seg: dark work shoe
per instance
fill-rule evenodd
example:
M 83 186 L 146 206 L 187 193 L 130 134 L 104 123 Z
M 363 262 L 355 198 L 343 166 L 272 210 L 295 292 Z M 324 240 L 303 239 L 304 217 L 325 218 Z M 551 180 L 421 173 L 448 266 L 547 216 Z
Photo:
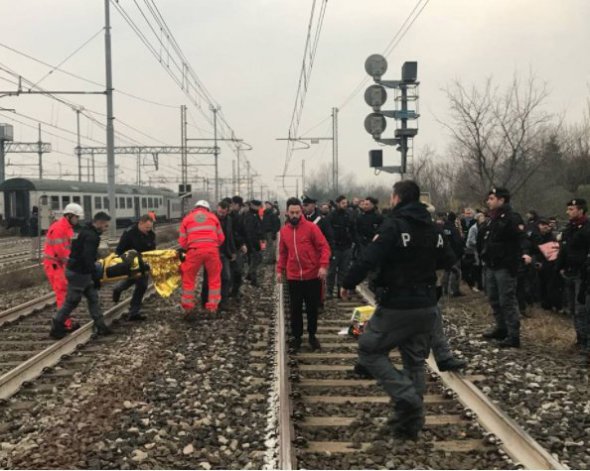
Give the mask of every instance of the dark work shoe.
M 501 348 L 520 348 L 520 339 L 517 337 L 506 337 L 506 338 L 502 340 L 497 345 Z
M 317 351 L 321 350 L 321 345 L 319 341 L 315 335 L 310 335 L 309 338 L 309 343 L 312 349 L 312 351 Z
M 399 401 L 396 403 L 394 415 L 388 422 L 394 435 L 398 438 L 405 439 L 410 439 L 414 440 L 418 438 L 419 434 L 423 428 L 425 422 L 423 408 L 419 407 L 411 406 L 404 401 Z
M 486 330 L 481 336 L 485 339 L 501 339 L 499 340 L 506 338 L 507 334 L 507 331 L 496 327 Z
M 364 379 L 373 379 L 372 375 L 367 368 L 362 365 L 358 363 L 356 363 L 353 369 L 354 374 Z
M 59 340 L 65 337 L 69 333 L 66 329 L 63 324 L 58 323 L 54 320 L 52 320 L 52 327 L 50 331 L 49 336 L 54 339 Z
M 115 303 L 119 303 L 121 296 L 122 292 L 116 289 L 113 289 L 112 296 L 112 301 Z
M 127 317 L 127 320 L 130 321 L 143 321 L 147 320 L 147 317 L 144 315 L 140 313 L 129 313 Z
M 291 352 L 293 353 L 297 353 L 301 347 L 302 343 L 302 341 L 301 337 L 292 337 L 289 342 L 289 347 Z
M 466 360 L 460 359 L 453 357 L 448 359 L 441 362 L 437 364 L 439 371 L 443 372 L 448 371 L 458 371 L 465 368 L 468 363 Z
M 112 334 L 114 332 L 103 322 L 95 323 L 95 331 L 97 335 L 102 336 L 107 336 Z

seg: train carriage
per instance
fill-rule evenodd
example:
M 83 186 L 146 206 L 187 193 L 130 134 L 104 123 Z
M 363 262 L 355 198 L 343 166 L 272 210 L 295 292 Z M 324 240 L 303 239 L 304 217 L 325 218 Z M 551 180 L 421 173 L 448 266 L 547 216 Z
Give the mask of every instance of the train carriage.
M 22 226 L 26 224 L 35 206 L 40 206 L 43 198 L 55 216 L 59 216 L 68 203 L 78 203 L 84 208 L 85 216 L 87 220 L 98 211 L 109 211 L 108 186 L 104 183 L 85 182 L 62 180 L 44 180 L 21 178 L 11 178 L 0 184 L 0 190 L 3 194 L 5 223 L 7 227 Z M 156 215 L 157 219 L 161 221 L 169 221 L 178 220 L 181 216 L 181 201 L 177 194 L 168 189 L 121 184 L 116 186 L 116 196 L 117 226 L 122 227 L 129 225 L 138 219 L 140 215 L 152 210 Z

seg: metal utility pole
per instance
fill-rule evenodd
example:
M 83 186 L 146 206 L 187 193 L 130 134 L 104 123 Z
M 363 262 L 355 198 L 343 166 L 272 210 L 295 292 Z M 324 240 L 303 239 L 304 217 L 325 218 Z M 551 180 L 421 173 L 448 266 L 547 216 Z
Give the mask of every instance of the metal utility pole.
M 43 154 L 41 132 L 41 123 L 39 123 L 38 126 L 38 159 L 39 175 L 39 179 L 42 180 L 43 176 L 43 164 L 42 162 L 43 158 Z
M 236 195 L 240 195 L 241 191 L 241 169 L 240 171 L 241 165 L 241 157 L 240 159 L 241 146 L 238 146 L 237 151 L 237 188 Z
M 109 211 L 112 218 L 112 222 L 110 226 L 110 237 L 116 238 L 116 215 L 115 192 L 115 172 L 114 133 L 113 96 L 112 71 L 111 51 L 110 0 L 105 0 L 105 57 L 106 79 L 106 97 L 107 119 L 106 133 L 107 155 L 107 177 L 108 189 Z
M 247 198 L 250 199 L 251 199 L 251 184 L 250 167 L 250 162 L 248 161 L 246 161 L 247 171 L 247 182 L 246 180 L 247 186 Z
M 91 153 L 92 175 L 92 181 L 93 183 L 96 182 L 96 173 L 95 158 L 95 154 L 93 150 Z
M 76 151 L 78 162 L 78 180 L 82 182 L 82 162 L 80 150 L 81 145 L 80 126 L 80 109 L 76 109 L 77 125 L 77 144 Z
M 232 191 L 233 195 L 237 194 L 236 191 L 236 161 L 234 160 L 232 160 Z
M 215 167 L 215 202 L 219 202 L 219 171 L 218 156 L 217 143 L 218 145 L 217 138 L 217 113 L 219 109 L 216 107 L 210 107 L 213 112 L 214 126 L 214 142 L 215 152 L 214 156 L 215 162 L 214 161 Z
M 333 159 L 332 166 L 333 191 L 336 196 L 339 192 L 339 173 L 338 150 L 338 108 L 334 107 L 332 110 L 332 154 Z
M 301 176 L 302 186 L 302 192 L 305 193 L 305 160 L 302 160 L 302 172 Z

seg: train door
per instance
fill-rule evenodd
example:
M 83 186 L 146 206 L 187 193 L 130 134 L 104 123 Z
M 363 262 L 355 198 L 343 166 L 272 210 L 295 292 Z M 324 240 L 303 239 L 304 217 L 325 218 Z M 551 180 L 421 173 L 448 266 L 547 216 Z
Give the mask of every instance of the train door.
M 139 220 L 141 208 L 140 205 L 140 198 L 136 196 L 134 198 L 135 220 Z
M 83 206 L 85 218 L 86 221 L 90 221 L 92 217 L 92 197 L 89 195 L 84 195 L 83 198 Z

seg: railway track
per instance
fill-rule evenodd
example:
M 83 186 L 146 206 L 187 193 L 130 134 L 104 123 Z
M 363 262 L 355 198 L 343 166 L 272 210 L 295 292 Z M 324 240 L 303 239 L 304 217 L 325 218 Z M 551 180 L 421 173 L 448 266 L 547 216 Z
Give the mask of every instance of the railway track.
M 566 469 L 486 397 L 473 383 L 478 377 L 467 377 L 453 373 L 439 373 L 433 360 L 429 360 L 429 374 L 425 398 L 426 426 L 417 442 L 404 442 L 392 438 L 386 424 L 391 409 L 390 400 L 374 380 L 361 379 L 351 372 L 356 358 L 357 342 L 352 338 L 337 333 L 348 324 L 353 308 L 372 302 L 370 292 L 361 289 L 353 300 L 327 304 L 325 312 L 321 314 L 318 337 L 322 343 L 322 352 L 313 352 L 304 346 L 298 354 L 288 354 L 285 340 L 285 313 L 288 309 L 283 292 L 279 292 L 279 309 L 276 345 L 279 397 L 277 401 L 278 463 L 279 469 L 306 469 L 395 468 L 403 467 L 424 468 L 502 469 L 518 467 L 528 469 Z M 400 357 L 393 352 L 391 358 L 394 363 L 401 363 Z

